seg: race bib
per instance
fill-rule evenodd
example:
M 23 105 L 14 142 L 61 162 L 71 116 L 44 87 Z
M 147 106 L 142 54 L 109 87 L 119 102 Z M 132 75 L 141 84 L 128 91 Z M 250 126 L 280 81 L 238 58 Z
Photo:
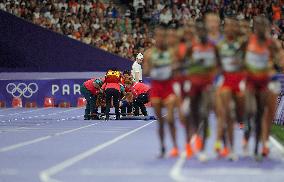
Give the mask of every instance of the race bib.
M 228 72 L 232 72 L 237 71 L 240 69 L 240 63 L 236 58 L 232 57 L 223 57 L 221 61 L 223 66 L 224 71 Z
M 269 81 L 268 88 L 272 93 L 276 94 L 280 94 L 281 90 L 281 83 L 278 81 L 271 81 L 270 83 Z
M 176 82 L 175 81 L 173 85 L 173 89 L 174 93 L 178 96 L 181 96 L 182 91 L 181 93 L 182 90 L 180 89 L 182 89 L 180 83 Z
M 155 80 L 167 80 L 171 78 L 172 74 L 172 70 L 170 65 L 166 65 L 168 66 L 157 67 L 152 69 L 150 73 L 150 77 Z
M 256 69 L 261 70 L 266 69 L 268 66 L 269 59 L 269 55 L 265 53 L 263 54 L 256 54 L 252 52 L 248 52 L 246 55 L 246 64 L 251 67 Z
M 201 66 L 207 67 L 211 67 L 215 66 L 215 53 L 210 51 L 211 52 L 207 51 L 209 52 L 194 52 L 192 56 L 193 56 L 193 60 L 196 60 L 198 62 L 199 60 L 203 60 L 201 64 L 203 65 Z
M 184 82 L 183 89 L 185 93 L 189 93 L 191 89 L 192 84 L 191 83 L 189 80 L 187 80 Z

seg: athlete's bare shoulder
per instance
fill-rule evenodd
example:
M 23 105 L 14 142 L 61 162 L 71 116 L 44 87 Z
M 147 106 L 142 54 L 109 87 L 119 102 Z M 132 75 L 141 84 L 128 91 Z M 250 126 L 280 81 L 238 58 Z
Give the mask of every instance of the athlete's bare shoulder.
M 144 53 L 144 59 L 148 60 L 151 55 L 153 51 L 153 47 L 146 49 Z

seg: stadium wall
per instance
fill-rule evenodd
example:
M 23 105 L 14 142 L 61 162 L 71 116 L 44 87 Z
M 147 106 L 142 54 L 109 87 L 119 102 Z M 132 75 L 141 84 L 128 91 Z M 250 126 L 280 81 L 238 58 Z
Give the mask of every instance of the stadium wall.
M 132 66 L 132 61 L 107 52 L 72 39 L 66 36 L 53 32 L 44 28 L 33 24 L 15 16 L 0 10 L 0 72 L 83 72 L 90 71 L 103 72 L 111 67 L 115 67 L 121 70 L 128 69 Z

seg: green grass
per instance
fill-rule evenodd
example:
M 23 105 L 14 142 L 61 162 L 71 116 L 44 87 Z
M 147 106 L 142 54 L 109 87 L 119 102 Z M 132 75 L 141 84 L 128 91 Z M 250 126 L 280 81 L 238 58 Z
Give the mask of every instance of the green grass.
M 284 127 L 283 125 L 279 125 L 273 124 L 271 131 L 272 132 L 272 136 L 274 136 L 283 146 L 284 144 Z

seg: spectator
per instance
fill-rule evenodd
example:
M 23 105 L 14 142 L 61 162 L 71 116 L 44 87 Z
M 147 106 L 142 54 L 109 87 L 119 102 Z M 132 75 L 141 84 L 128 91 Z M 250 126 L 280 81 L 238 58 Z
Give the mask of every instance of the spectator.
M 143 0 L 133 0 L 133 7 L 134 7 L 136 11 L 136 13 L 139 8 L 143 8 L 145 5 L 145 1 Z
M 265 4 L 260 0 L 252 0 L 248 1 L 240 0 L 236 1 L 224 0 L 149 0 L 141 0 L 125 1 L 127 7 L 125 12 L 121 12 L 121 8 L 111 0 L 107 5 L 99 0 L 46 0 L 42 1 L 34 0 L 27 1 L 19 0 L 0 0 L 0 9 L 32 22 L 38 25 L 65 35 L 91 45 L 99 47 L 127 58 L 131 58 L 133 54 L 141 52 L 149 47 L 153 45 L 154 41 L 152 37 L 153 29 L 156 25 L 161 24 L 175 28 L 182 26 L 193 20 L 203 18 L 204 14 L 208 12 L 213 12 L 218 13 L 222 23 L 223 17 L 233 15 L 240 20 L 244 19 L 253 24 L 252 18 L 259 14 L 263 14 L 275 23 L 272 24 L 272 35 L 276 38 L 282 39 L 284 30 L 284 22 L 283 18 L 284 4 L 274 0 L 267 0 Z M 211 38 L 218 39 L 220 35 L 215 33 L 219 27 L 213 27 Z
M 169 7 L 165 6 L 160 15 L 159 19 L 161 24 L 167 26 L 172 19 L 172 14 L 168 8 Z

